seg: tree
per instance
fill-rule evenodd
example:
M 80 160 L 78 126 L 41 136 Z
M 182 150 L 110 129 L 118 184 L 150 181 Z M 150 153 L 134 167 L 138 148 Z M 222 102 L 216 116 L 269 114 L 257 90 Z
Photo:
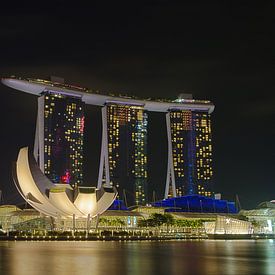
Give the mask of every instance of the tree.
M 158 227 L 165 223 L 166 223 L 166 219 L 164 215 L 162 214 L 156 213 L 154 213 L 150 216 L 153 221 L 154 224 L 156 224 L 154 225 Z
M 202 227 L 203 223 L 203 221 L 201 219 L 197 220 L 193 220 L 181 219 L 177 219 L 175 222 L 176 226 L 181 227 L 188 227 L 197 228 Z
M 125 226 L 126 225 L 125 221 L 122 220 L 118 218 L 117 218 L 114 220 L 116 225 L 121 226 Z
M 142 219 L 138 220 L 138 227 L 147 227 L 147 220 L 145 219 Z
M 100 218 L 99 220 L 99 224 L 103 226 L 109 226 L 110 224 L 109 220 L 106 218 Z
M 167 232 L 169 227 L 170 226 L 175 224 L 175 219 L 171 214 L 167 213 L 164 214 L 165 222 L 165 223 L 167 227 Z

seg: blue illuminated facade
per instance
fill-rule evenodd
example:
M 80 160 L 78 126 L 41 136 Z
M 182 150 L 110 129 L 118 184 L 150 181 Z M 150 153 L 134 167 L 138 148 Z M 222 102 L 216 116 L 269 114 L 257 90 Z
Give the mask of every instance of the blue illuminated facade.
M 164 212 L 183 212 L 204 213 L 229 213 L 233 214 L 238 213 L 234 202 L 230 202 L 226 200 L 219 200 L 209 197 L 202 196 L 198 195 L 189 195 L 185 196 L 165 199 L 154 203 L 153 202 L 152 206 L 157 207 L 162 207 L 166 208 Z
M 108 210 L 122 210 L 127 211 L 129 210 L 125 205 L 123 200 L 116 199 L 113 203 L 109 208 Z

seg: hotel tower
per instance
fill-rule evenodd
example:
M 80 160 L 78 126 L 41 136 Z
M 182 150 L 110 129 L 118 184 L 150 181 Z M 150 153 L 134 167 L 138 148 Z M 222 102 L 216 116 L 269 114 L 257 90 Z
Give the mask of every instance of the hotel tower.
M 213 170 L 212 169 L 212 150 L 211 127 L 211 120 L 209 112 L 186 110 L 170 109 L 166 116 L 168 140 L 168 164 L 165 197 L 172 196 L 174 197 L 179 196 L 195 194 L 206 196 L 213 196 L 212 183 Z
M 147 201 L 147 144 L 147 115 L 142 105 L 131 105 L 115 102 L 107 102 L 105 106 L 102 110 L 103 136 L 100 168 L 99 187 L 102 183 L 102 179 L 106 183 L 115 186 L 118 191 L 118 195 L 120 199 L 124 199 L 127 204 L 132 205 L 144 205 Z M 106 165 L 108 172 L 105 168 L 105 175 L 103 175 L 103 166 Z
M 34 150 L 34 154 L 35 158 L 39 164 L 41 171 L 54 183 L 68 183 L 74 186 L 82 185 L 83 179 L 83 142 L 84 120 L 84 104 L 80 98 L 50 91 L 45 91 L 38 99 L 38 110 L 36 130 Z

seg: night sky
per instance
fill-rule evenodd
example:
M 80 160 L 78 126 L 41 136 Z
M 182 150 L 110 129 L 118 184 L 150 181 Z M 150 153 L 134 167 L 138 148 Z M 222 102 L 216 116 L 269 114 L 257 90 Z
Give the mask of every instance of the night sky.
M 275 199 L 275 137 L 274 28 L 274 1 L 238 1 L 237 6 L 228 1 L 218 1 L 214 4 L 192 1 L 188 4 L 184 4 L 180 1 L 154 1 L 105 2 L 99 1 L 89 5 L 83 4 L 79 1 L 70 4 L 66 1 L 25 2 L 20 4 L 12 2 L 0 5 L 0 77 L 13 75 L 25 77 L 47 78 L 51 75 L 63 77 L 67 83 L 82 85 L 97 90 L 131 94 L 143 97 L 153 97 L 176 98 L 180 92 L 191 93 L 197 99 L 209 99 L 217 106 L 212 116 L 215 184 L 214 191 L 222 193 L 223 198 L 234 200 L 237 193 L 243 208 L 252 208 L 262 201 Z M 36 114 L 36 97 L 7 88 L 0 84 L 1 100 L 0 187 L 4 192 L 4 203 L 13 203 L 21 201 L 11 179 L 11 163 L 16 159 L 19 148 L 33 143 Z M 154 113 L 149 116 L 149 182 L 151 189 L 156 189 L 159 197 L 161 192 L 160 186 L 164 186 L 166 165 L 165 155 L 167 151 L 165 121 L 163 114 Z M 96 184 L 100 151 L 101 120 L 99 108 L 88 106 L 86 118 L 85 157 L 85 184 Z

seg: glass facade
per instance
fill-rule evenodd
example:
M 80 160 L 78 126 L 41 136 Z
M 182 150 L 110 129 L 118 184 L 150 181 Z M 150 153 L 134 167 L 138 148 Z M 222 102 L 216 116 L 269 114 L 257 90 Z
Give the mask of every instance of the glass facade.
M 170 110 L 170 121 L 171 133 L 172 149 L 173 163 L 175 176 L 176 194 L 178 196 L 197 194 L 205 196 L 213 196 L 212 187 L 212 178 L 213 174 L 212 167 L 212 152 L 211 129 L 211 122 L 210 115 L 206 112 L 184 110 Z
M 144 205 L 147 201 L 147 119 L 147 115 L 142 106 L 124 105 L 109 103 L 107 106 L 107 115 L 108 149 L 109 160 L 110 178 L 111 184 L 115 186 L 118 190 L 120 200 L 121 199 L 126 199 L 128 205 Z
M 55 183 L 70 183 L 72 186 L 81 185 L 83 180 L 83 142 L 84 120 L 84 103 L 78 98 L 48 92 L 42 95 L 44 102 L 44 172 L 47 177 Z

